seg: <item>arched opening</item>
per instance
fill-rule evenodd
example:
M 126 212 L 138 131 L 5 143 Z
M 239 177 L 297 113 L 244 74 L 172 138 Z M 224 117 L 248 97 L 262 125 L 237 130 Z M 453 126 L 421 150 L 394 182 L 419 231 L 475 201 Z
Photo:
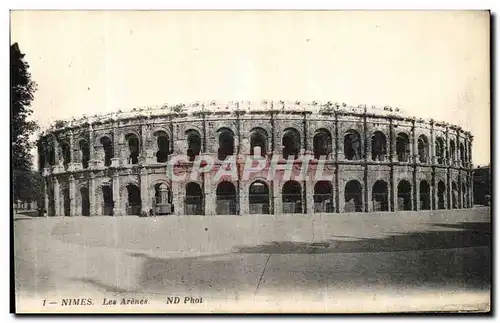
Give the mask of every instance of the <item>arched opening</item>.
M 89 191 L 87 187 L 82 187 L 80 188 L 81 202 L 81 212 L 83 216 L 89 216 L 90 214 L 90 206 L 89 195 Z
M 127 190 L 127 207 L 126 207 L 128 216 L 129 215 L 141 215 L 141 195 L 139 187 L 133 184 L 128 184 L 126 188 Z
M 218 141 L 219 145 L 218 152 L 218 159 L 220 160 L 224 160 L 229 156 L 234 154 L 234 135 L 232 131 L 230 129 L 226 128 L 222 128 L 217 131 L 218 135 Z
M 314 193 L 313 197 L 314 203 L 314 213 L 330 213 L 334 212 L 333 188 L 332 183 L 328 181 L 318 181 L 314 187 Z
M 63 215 L 66 216 L 70 216 L 70 197 L 69 190 L 68 188 L 64 188 L 62 191 L 63 195 Z
M 303 204 L 302 201 L 302 189 L 300 184 L 296 181 L 291 180 L 284 183 L 282 190 L 282 203 L 283 213 L 287 214 L 290 213 L 302 213 Z
M 445 209 L 445 199 L 446 187 L 444 182 L 442 181 L 441 180 L 438 184 L 438 209 Z
M 292 155 L 294 159 L 297 159 L 299 155 L 301 142 L 300 139 L 300 135 L 298 131 L 296 129 L 292 128 L 287 128 L 289 129 L 285 129 L 284 134 L 282 138 L 283 151 L 282 152 L 283 158 L 288 159 L 290 155 L 291 157 Z
M 430 210 L 430 187 L 426 180 L 422 180 L 419 185 L 420 205 L 420 210 Z
M 350 130 L 345 134 L 344 139 L 344 151 L 345 159 L 350 160 L 357 160 L 361 159 L 361 141 L 360 136 L 358 132 L 354 130 Z
M 63 142 L 61 145 L 61 149 L 63 162 L 64 167 L 67 169 L 68 165 L 71 161 L 71 154 L 69 145 L 67 142 Z
M 411 184 L 407 181 L 405 180 L 401 180 L 398 185 L 398 210 L 411 210 L 412 208 L 411 188 Z
M 81 154 L 82 158 L 81 159 L 82 167 L 85 169 L 87 169 L 90 158 L 90 152 L 89 145 L 87 141 L 82 139 L 82 140 L 79 141 L 80 151 L 81 149 Z
M 451 162 L 455 162 L 454 161 L 456 158 L 456 149 L 454 140 L 450 140 L 450 158 Z
M 226 181 L 222 181 L 224 182 L 219 183 L 216 190 L 216 213 L 222 215 L 237 215 L 237 198 L 236 191 L 235 187 L 233 183 Z
M 375 161 L 384 161 L 386 157 L 387 151 L 387 145 L 386 136 L 380 131 L 376 131 L 372 136 L 371 140 L 372 150 L 372 160 Z
M 155 215 L 166 215 L 172 213 L 172 200 L 171 191 L 165 183 L 158 183 L 154 186 L 155 194 L 153 202 L 154 207 L 153 211 Z
M 362 185 L 356 180 L 350 180 L 345 187 L 345 212 L 363 212 Z
M 267 133 L 264 129 L 260 128 L 255 128 L 251 130 L 250 141 L 250 154 L 254 156 L 262 156 L 262 157 L 266 156 L 267 150 L 268 137 Z
M 157 151 L 155 152 L 156 160 L 159 163 L 165 163 L 167 160 L 169 152 L 169 139 L 167 133 L 164 131 L 157 131 L 153 134 L 154 136 L 156 141 Z
M 111 164 L 111 160 L 114 156 L 114 153 L 113 144 L 110 138 L 106 136 L 104 136 L 100 138 L 100 142 L 104 150 L 104 165 L 106 166 L 110 166 Z
M 420 135 L 418 139 L 418 148 L 419 162 L 422 163 L 426 163 L 428 162 L 429 150 L 429 146 L 427 138 L 425 135 Z
M 270 214 L 269 201 L 270 200 L 269 193 L 269 189 L 266 183 L 258 181 L 255 181 L 250 185 L 249 190 L 249 214 Z
M 396 138 L 396 152 L 398 160 L 398 161 L 403 162 L 408 162 L 409 160 L 409 155 L 410 151 L 409 146 L 409 139 L 407 134 L 403 133 L 399 133 Z
M 445 152 L 444 141 L 441 137 L 437 137 L 435 143 L 435 147 L 437 163 L 441 165 L 443 165 L 445 160 Z
M 199 155 L 201 151 L 201 143 L 202 145 L 201 137 L 198 131 L 194 130 L 187 130 L 185 134 L 187 139 L 188 147 L 187 154 L 189 158 L 189 161 L 194 161 L 197 155 Z
M 386 182 L 382 180 L 379 180 L 374 183 L 372 190 L 372 195 L 373 211 L 389 211 L 388 198 L 388 186 Z
M 113 199 L 112 187 L 109 185 L 105 185 L 103 186 L 102 187 L 102 209 L 103 215 L 113 215 L 114 202 Z
M 200 185 L 194 182 L 191 182 L 186 185 L 185 204 L 185 215 L 204 215 L 203 208 L 203 191 Z
M 456 182 L 452 182 L 452 203 L 451 208 L 453 209 L 457 209 L 458 207 L 458 196 L 459 196 L 458 192 L 458 188 Z
M 463 143 L 460 143 L 460 165 L 463 166 L 465 165 L 465 147 Z
M 325 156 L 326 160 L 332 152 L 332 136 L 330 132 L 326 129 L 320 129 L 316 131 L 316 132 L 313 138 L 313 150 L 315 159 L 320 159 L 321 156 Z
M 131 134 L 127 134 L 125 138 L 128 143 L 129 154 L 128 159 L 128 163 L 131 164 L 138 164 L 139 152 L 140 150 L 139 145 L 139 141 L 138 137 L 134 134 L 130 133 Z

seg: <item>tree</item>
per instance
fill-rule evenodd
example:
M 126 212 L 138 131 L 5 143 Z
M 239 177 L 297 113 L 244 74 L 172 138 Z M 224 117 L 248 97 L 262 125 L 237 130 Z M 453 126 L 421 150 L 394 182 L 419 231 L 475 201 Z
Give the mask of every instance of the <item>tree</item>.
M 32 157 L 30 151 L 34 144 L 30 140 L 30 135 L 39 128 L 34 121 L 27 120 L 32 113 L 31 105 L 37 86 L 35 82 L 31 80 L 31 75 L 29 71 L 29 65 L 24 59 L 25 55 L 21 52 L 17 43 L 13 43 L 10 49 L 10 73 L 11 99 L 10 103 L 11 115 L 11 138 L 12 146 L 11 165 L 13 169 L 13 199 L 37 198 L 28 196 L 32 190 L 30 188 L 32 173 L 31 169 L 32 165 Z

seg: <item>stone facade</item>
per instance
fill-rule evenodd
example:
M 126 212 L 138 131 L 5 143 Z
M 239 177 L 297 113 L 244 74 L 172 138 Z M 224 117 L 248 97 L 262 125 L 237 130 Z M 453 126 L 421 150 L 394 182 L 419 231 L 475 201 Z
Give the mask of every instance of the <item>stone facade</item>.
M 40 137 L 38 143 L 40 168 L 43 172 L 46 188 L 45 206 L 49 216 L 104 215 L 174 214 L 178 215 L 332 213 L 467 208 L 473 205 L 473 184 L 471 162 L 472 135 L 457 126 L 403 116 L 394 109 L 360 106 L 354 107 L 332 103 L 266 102 L 256 104 L 246 102 L 214 103 L 197 103 L 187 106 L 164 107 L 76 120 L 55 126 Z M 300 156 L 309 155 L 313 161 L 308 176 L 298 180 L 279 180 L 286 170 L 277 168 L 274 180 L 253 175 L 243 181 L 239 171 L 236 179 L 214 180 L 214 175 L 226 155 L 247 156 L 257 153 L 269 161 L 278 156 L 278 166 L 289 158 L 299 158 L 293 163 L 294 174 L 301 168 Z M 216 161 L 213 170 L 191 180 L 188 175 L 184 181 L 173 181 L 166 169 L 174 156 L 212 155 Z M 320 155 L 327 159 L 321 161 L 329 180 L 319 180 L 313 175 Z M 182 169 L 189 174 L 198 161 L 194 160 L 177 163 L 172 167 Z

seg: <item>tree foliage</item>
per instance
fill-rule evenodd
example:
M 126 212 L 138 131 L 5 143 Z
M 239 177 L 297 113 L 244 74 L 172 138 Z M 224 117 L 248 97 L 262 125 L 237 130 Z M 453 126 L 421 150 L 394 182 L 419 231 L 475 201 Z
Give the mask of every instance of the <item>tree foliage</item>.
M 31 170 L 33 161 L 30 151 L 33 147 L 30 137 L 38 128 L 37 124 L 33 121 L 28 120 L 32 113 L 31 102 L 33 101 L 37 86 L 35 82 L 31 80 L 31 75 L 29 71 L 29 65 L 24 59 L 25 55 L 21 52 L 17 43 L 14 43 L 10 49 L 10 73 L 11 99 L 10 103 L 11 115 L 11 131 L 12 155 L 11 160 L 13 172 L 14 199 L 27 199 L 31 197 L 27 196 L 31 190 L 30 185 L 33 181 L 31 178 L 33 174 Z

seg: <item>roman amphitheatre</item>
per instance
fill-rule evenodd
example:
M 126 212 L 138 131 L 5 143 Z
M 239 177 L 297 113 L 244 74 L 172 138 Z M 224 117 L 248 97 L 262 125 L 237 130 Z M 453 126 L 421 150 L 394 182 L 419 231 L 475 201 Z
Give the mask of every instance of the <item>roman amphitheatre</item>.
M 46 188 L 45 207 L 48 216 L 74 216 L 175 215 L 265 215 L 397 211 L 410 211 L 471 208 L 473 203 L 471 155 L 473 136 L 459 126 L 433 120 L 426 120 L 406 115 L 397 108 L 361 105 L 353 106 L 344 103 L 328 102 L 271 101 L 253 102 L 242 101 L 224 102 L 211 101 L 151 107 L 56 122 L 40 136 L 38 142 L 39 168 L 43 174 Z M 269 160 L 278 157 L 282 163 L 294 158 L 294 169 L 300 169 L 301 156 L 308 155 L 313 162 L 308 170 L 312 175 L 319 162 L 332 180 L 315 180 L 314 175 L 302 180 L 269 180 L 257 174 L 245 181 L 238 178 L 214 180 L 214 173 L 229 156 L 256 156 Z M 198 155 L 212 156 L 215 161 L 214 172 L 207 172 L 195 180 L 173 181 L 166 172 L 169 161 L 180 154 L 188 157 L 174 166 L 190 173 Z

